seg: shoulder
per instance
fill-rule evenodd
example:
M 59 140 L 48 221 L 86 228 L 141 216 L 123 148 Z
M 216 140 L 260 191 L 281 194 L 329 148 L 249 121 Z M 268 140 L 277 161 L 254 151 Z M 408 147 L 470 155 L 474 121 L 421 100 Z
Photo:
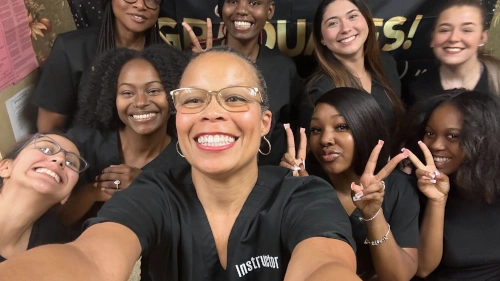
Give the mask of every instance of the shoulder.
M 99 28 L 85 28 L 83 29 L 79 29 L 60 34 L 57 36 L 56 41 L 54 46 L 61 44 L 69 51 L 70 49 L 73 53 L 80 49 L 85 48 L 97 49 L 97 44 L 99 37 Z
M 45 214 L 37 220 L 35 224 L 36 228 L 35 241 L 30 241 L 30 248 L 38 246 L 47 244 L 62 243 L 70 242 L 72 239 L 69 229 L 57 220 L 57 218 L 49 214 Z
M 269 67 L 278 68 L 282 71 L 288 70 L 292 72 L 296 72 L 296 66 L 293 60 L 289 57 L 284 54 L 277 48 L 273 49 L 268 48 L 267 46 L 263 45 L 261 49 L 258 57 L 256 63 L 259 68 L 264 71 L 264 69 Z
M 321 76 L 314 81 L 310 83 L 309 87 L 308 88 L 308 92 L 319 91 L 323 94 L 324 93 L 331 90 L 336 88 L 336 86 L 333 80 L 324 74 L 321 75 Z
M 171 142 L 167 146 L 158 156 L 145 166 L 141 169 L 144 171 L 148 170 L 161 171 L 167 171 L 171 168 L 174 167 L 182 170 L 189 165 L 186 159 L 180 156 L 176 149 L 177 139 L 172 138 Z

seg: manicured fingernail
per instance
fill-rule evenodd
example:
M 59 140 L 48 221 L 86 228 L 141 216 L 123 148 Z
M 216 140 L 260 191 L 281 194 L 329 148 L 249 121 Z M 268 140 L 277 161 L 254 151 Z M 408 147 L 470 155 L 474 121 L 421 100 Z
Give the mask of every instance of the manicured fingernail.
M 435 179 L 431 179 L 430 182 L 432 183 L 436 183 L 436 180 Z
M 405 152 L 406 148 L 403 147 L 401 150 L 401 152 Z
M 433 180 L 435 178 L 435 174 L 431 173 L 429 173 L 429 175 Z
M 305 128 L 300 128 L 300 133 L 304 133 L 305 132 Z
M 302 169 L 296 165 L 291 168 L 293 171 L 298 171 Z
M 383 140 L 379 140 L 378 142 L 379 146 L 380 144 L 384 144 L 384 141 Z
M 353 199 L 353 201 L 357 201 L 361 200 L 362 196 L 358 197 L 359 196 L 355 196 L 351 199 Z
M 287 123 L 283 124 L 283 125 L 285 129 L 289 129 L 290 128 L 290 124 Z
M 437 170 L 436 169 L 435 174 L 436 176 L 440 176 L 440 172 Z
M 351 190 L 353 190 L 354 192 L 353 185 L 354 187 L 354 182 L 352 182 L 351 185 Z
M 421 144 L 422 142 L 423 141 L 418 141 L 418 144 Z
M 357 193 L 356 192 L 355 197 L 356 197 L 360 198 L 364 195 L 362 191 L 361 191 Z

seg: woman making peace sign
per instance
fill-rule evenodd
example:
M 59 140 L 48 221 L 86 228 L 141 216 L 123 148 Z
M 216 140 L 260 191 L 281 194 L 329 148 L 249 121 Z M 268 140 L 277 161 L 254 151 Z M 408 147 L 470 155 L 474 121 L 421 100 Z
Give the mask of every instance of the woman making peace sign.
M 308 169 L 310 173 L 318 175 L 324 172 L 336 191 L 343 206 L 349 216 L 356 245 L 357 273 L 364 280 L 369 280 L 376 275 L 382 280 L 411 280 L 417 269 L 418 221 L 419 207 L 417 194 L 403 173 L 393 170 L 401 160 L 408 156 L 408 152 L 400 153 L 387 164 L 388 150 L 384 144 L 388 139 L 381 111 L 375 100 L 361 90 L 350 88 L 336 88 L 323 95 L 316 103 L 311 123 L 311 135 L 308 143 L 314 157 L 309 157 Z M 306 140 L 305 133 L 301 132 L 301 141 L 298 152 L 295 156 L 292 132 L 287 128 L 289 150 L 282 160 L 281 165 L 296 171 L 302 176 L 307 176 L 303 163 L 305 157 Z
M 420 159 L 425 159 L 425 166 L 416 155 L 410 154 L 410 159 L 416 168 L 419 189 L 426 199 L 421 225 L 418 276 L 431 280 L 473 280 L 478 281 L 497 280 L 500 275 L 500 244 L 496 242 L 500 234 L 500 221 L 498 217 L 500 210 L 500 154 L 498 148 L 500 144 L 500 100 L 492 95 L 471 91 L 451 90 L 446 93 L 416 104 L 408 117 L 411 122 L 408 132 L 413 134 L 405 140 L 408 147 L 417 143 L 416 138 L 424 140 L 418 144 L 423 152 L 423 156 L 419 153 Z M 414 148 L 415 153 L 421 152 Z

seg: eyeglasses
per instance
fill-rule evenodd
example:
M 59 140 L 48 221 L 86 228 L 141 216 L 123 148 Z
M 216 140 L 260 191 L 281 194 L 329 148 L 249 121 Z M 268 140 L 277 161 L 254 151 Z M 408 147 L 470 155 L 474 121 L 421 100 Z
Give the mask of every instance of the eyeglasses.
M 62 151 L 65 155 L 65 165 L 70 169 L 78 173 L 82 173 L 84 171 L 88 168 L 88 163 L 80 156 L 72 152 L 69 152 L 63 149 L 56 141 L 49 137 L 41 133 L 37 133 L 34 137 L 34 145 L 36 149 L 43 153 L 47 155 L 55 155 Z
M 182 88 L 171 91 L 170 93 L 173 99 L 176 110 L 181 113 L 190 114 L 198 113 L 204 110 L 211 101 L 212 94 L 216 94 L 217 102 L 226 110 L 230 112 L 244 112 L 249 110 L 252 104 L 256 102 L 260 104 L 263 102 L 261 93 L 259 89 L 254 87 L 238 86 L 234 86 L 225 88 L 218 91 L 211 91 L 195 88 Z M 257 95 L 259 95 L 259 100 L 256 100 Z
M 161 0 L 142 0 L 147 8 L 153 10 L 155 10 L 160 6 Z M 124 0 L 126 3 L 133 4 L 140 0 Z

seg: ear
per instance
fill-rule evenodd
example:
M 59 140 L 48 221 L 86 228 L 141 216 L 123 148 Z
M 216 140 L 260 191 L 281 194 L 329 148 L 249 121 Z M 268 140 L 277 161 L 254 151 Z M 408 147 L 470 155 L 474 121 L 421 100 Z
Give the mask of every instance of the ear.
M 264 136 L 268 134 L 269 133 L 272 121 L 272 115 L 271 111 L 267 110 L 262 114 L 261 123 L 261 136 Z
M 271 20 L 273 18 L 275 10 L 275 5 L 274 1 L 272 1 L 269 6 L 268 15 L 268 20 Z
M 0 177 L 4 179 L 9 178 L 12 172 L 12 160 L 10 159 L 5 159 L 0 162 Z
M 481 39 L 481 44 L 484 45 L 486 44 L 488 40 L 489 32 L 490 31 L 486 30 L 482 32 Z

